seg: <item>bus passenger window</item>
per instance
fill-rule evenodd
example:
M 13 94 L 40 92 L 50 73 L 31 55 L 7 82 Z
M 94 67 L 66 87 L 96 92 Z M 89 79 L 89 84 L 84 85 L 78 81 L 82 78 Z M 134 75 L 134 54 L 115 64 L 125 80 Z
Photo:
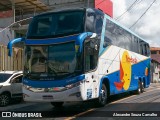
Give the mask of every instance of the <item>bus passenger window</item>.
M 150 56 L 150 49 L 148 44 L 146 44 L 147 54 L 147 56 Z
M 144 52 L 143 45 L 141 45 L 141 55 L 144 55 Z
M 145 54 L 145 56 L 149 56 L 149 51 L 148 50 L 149 48 L 147 44 L 144 44 Z

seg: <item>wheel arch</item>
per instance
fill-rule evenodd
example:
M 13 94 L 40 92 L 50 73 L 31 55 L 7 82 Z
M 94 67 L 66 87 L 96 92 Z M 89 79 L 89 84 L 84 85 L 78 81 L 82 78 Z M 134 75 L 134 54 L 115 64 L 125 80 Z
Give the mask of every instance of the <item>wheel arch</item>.
M 139 77 L 138 81 L 139 80 L 141 82 L 143 82 L 144 89 L 146 86 L 146 79 L 144 75 L 143 77 Z
M 147 80 L 146 77 L 143 77 L 143 83 L 145 89 L 146 87 Z
M 100 89 L 101 91 L 100 87 L 101 88 L 103 83 L 104 83 L 107 89 L 107 94 L 109 97 L 110 93 L 110 86 L 109 82 L 110 84 L 109 79 L 106 75 L 106 77 L 103 77 L 100 82 L 99 91 L 99 96 L 100 94 Z
M 11 98 L 11 93 L 8 91 L 3 91 L 0 95 L 5 94 L 6 94 L 10 95 Z

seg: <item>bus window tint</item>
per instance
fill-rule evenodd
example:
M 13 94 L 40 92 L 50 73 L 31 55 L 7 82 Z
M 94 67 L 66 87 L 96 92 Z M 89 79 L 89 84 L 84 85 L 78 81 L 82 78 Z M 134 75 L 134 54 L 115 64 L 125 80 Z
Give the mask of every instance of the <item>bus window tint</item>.
M 125 49 L 130 51 L 134 51 L 133 52 L 147 56 L 149 56 L 150 52 L 149 54 L 149 46 L 147 46 L 147 43 L 146 43 L 134 35 L 131 34 L 131 33 L 119 26 L 113 22 L 107 19 L 106 22 L 105 33 L 104 42 L 103 46 L 104 48 L 110 45 L 114 45 Z
M 144 53 L 143 44 L 141 40 L 140 43 L 140 50 L 141 48 L 140 54 L 143 55 L 144 55 Z
M 132 50 L 131 47 L 132 49 L 131 45 L 132 47 L 131 41 L 131 37 L 132 37 L 130 33 L 126 31 L 125 30 L 123 34 L 124 36 L 124 41 L 125 47 L 122 47 L 128 50 L 132 51 Z
M 52 23 L 51 24 L 52 18 L 53 17 L 46 17 L 42 18 L 38 20 L 37 21 L 37 29 L 35 34 L 38 35 L 43 35 L 41 34 L 45 35 L 49 35 L 50 27 Z
M 97 40 L 87 40 L 86 42 L 85 40 L 84 47 L 84 53 L 85 61 L 84 59 L 85 65 L 85 70 L 86 72 L 92 70 L 94 70 L 97 66 L 98 59 L 99 47 L 99 41 Z
M 58 35 L 60 33 L 63 31 L 63 32 L 70 31 L 76 31 L 82 28 L 81 24 L 78 23 L 81 23 L 82 19 L 83 18 L 77 15 L 72 13 L 73 14 L 69 14 L 69 13 L 65 15 L 56 15 L 58 16 L 57 29 L 56 31 Z
M 42 39 L 47 38 L 52 38 L 62 36 L 75 34 L 80 33 L 84 31 L 84 11 L 72 11 L 70 12 L 61 12 L 57 14 L 54 13 L 45 15 L 40 15 L 34 18 L 32 23 L 30 25 L 29 30 L 27 36 L 27 38 L 33 38 L 31 39 L 38 38 Z
M 106 32 L 105 30 L 105 35 L 103 47 L 106 47 L 112 44 L 115 44 L 113 43 L 117 40 L 116 39 L 113 33 L 114 29 L 114 25 L 111 21 L 107 20 L 106 27 L 105 28 Z
M 150 56 L 149 45 L 146 43 L 144 43 L 144 55 L 146 56 Z
M 102 30 L 103 22 L 104 14 L 100 11 L 99 11 L 92 9 L 87 9 L 86 22 L 86 31 L 89 32 L 94 32 L 98 34 L 99 36 L 101 34 Z
M 102 31 L 103 21 L 103 17 L 102 19 L 101 15 L 96 15 L 96 19 L 95 28 L 97 34 L 100 35 Z
M 140 49 L 139 51 L 139 45 L 138 38 L 134 36 L 132 38 L 133 44 L 132 42 L 133 46 L 132 44 L 133 51 L 136 51 L 134 52 L 139 53 Z
M 150 56 L 150 49 L 148 44 L 146 44 L 147 54 L 147 56 Z

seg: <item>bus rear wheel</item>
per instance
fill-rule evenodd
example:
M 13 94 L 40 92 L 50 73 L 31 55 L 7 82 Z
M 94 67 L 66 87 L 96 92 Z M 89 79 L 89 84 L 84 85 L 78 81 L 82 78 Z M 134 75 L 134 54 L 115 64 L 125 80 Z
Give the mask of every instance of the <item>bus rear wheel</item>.
M 144 89 L 143 86 L 143 82 L 139 81 L 138 82 L 138 89 L 136 91 L 137 95 L 138 94 L 142 93 Z
M 141 93 L 145 92 L 144 91 L 144 82 L 142 80 L 141 85 Z
M 107 101 L 107 89 L 105 85 L 106 84 L 102 84 L 102 87 L 101 88 L 99 97 L 97 101 L 98 102 L 98 106 L 102 107 L 106 105 Z
M 51 102 L 51 103 L 55 108 L 59 108 L 62 107 L 64 102 Z

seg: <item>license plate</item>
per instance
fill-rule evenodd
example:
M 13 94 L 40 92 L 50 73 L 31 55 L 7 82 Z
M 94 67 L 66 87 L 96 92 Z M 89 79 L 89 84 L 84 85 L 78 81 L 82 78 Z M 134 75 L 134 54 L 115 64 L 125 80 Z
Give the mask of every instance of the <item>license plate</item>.
M 49 100 L 53 99 L 53 96 L 51 95 L 46 95 L 42 96 L 44 98 L 42 99 Z

